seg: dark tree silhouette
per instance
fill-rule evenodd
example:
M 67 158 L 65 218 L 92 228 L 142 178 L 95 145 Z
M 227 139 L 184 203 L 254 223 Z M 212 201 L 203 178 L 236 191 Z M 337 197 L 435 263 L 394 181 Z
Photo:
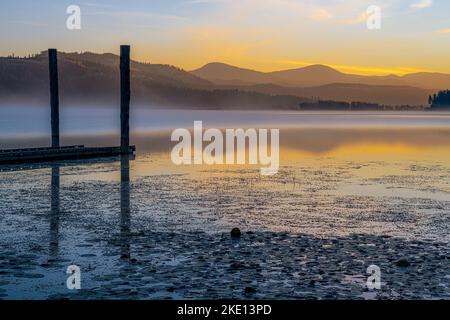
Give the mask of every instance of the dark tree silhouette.
M 432 96 L 429 96 L 429 99 L 430 109 L 434 110 L 443 109 L 450 109 L 450 90 L 442 90 L 444 91 L 440 91 Z
M 396 106 L 377 104 L 378 103 L 360 102 L 357 101 L 353 102 L 348 102 L 328 100 L 322 100 L 318 99 L 310 102 L 303 102 L 299 104 L 299 109 L 302 110 L 423 110 L 423 106 L 399 105 L 394 105 Z

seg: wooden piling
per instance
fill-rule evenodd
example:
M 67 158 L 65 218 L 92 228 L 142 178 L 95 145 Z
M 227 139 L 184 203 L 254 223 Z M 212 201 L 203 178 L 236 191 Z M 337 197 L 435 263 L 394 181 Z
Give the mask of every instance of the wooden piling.
M 121 126 L 121 149 L 123 153 L 128 153 L 129 147 L 129 118 L 130 96 L 131 95 L 130 88 L 130 46 L 126 45 L 122 45 L 120 48 L 120 76 L 121 98 L 120 112 Z
M 50 86 L 50 93 L 51 115 L 52 147 L 56 148 L 60 146 L 59 128 L 59 93 L 58 78 L 57 55 L 57 49 L 48 49 L 49 66 Z

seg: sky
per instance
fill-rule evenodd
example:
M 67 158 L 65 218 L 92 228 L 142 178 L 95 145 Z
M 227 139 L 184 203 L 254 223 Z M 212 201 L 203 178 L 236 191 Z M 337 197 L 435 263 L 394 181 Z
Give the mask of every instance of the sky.
M 51 47 L 67 52 L 82 51 L 118 53 L 120 44 L 130 44 L 132 48 L 132 59 L 144 62 L 170 64 L 190 71 L 210 62 L 221 62 L 262 71 L 268 71 L 297 68 L 313 64 L 325 64 L 347 73 L 371 75 L 402 74 L 424 71 L 450 73 L 450 1 L 446 0 L 314 0 L 108 0 L 53 0 L 17 0 L 2 2 L 0 6 L 0 56 L 13 54 L 21 56 L 40 52 Z M 366 10 L 371 4 L 381 7 L 381 30 L 368 30 L 366 23 Z M 69 5 L 78 5 L 81 10 L 81 30 L 69 30 L 66 26 L 67 15 L 66 10 Z

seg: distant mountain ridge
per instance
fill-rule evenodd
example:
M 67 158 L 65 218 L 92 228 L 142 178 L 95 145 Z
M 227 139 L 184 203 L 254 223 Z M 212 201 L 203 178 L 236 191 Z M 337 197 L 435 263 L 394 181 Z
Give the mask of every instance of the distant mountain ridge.
M 153 107 L 197 108 L 208 109 L 224 109 L 228 108 L 255 109 L 288 109 L 297 108 L 300 102 L 309 101 L 298 96 L 275 95 L 243 91 L 221 87 L 174 66 L 167 65 L 143 63 L 131 61 L 132 99 L 133 105 L 143 105 Z M 119 56 L 108 53 L 103 54 L 89 53 L 70 53 L 58 52 L 58 61 L 60 100 L 62 105 L 88 105 L 97 104 L 107 106 L 117 107 L 119 100 Z M 47 51 L 28 58 L 0 57 L 0 105 L 22 104 L 39 105 L 49 105 L 49 80 Z
M 450 88 L 450 74 L 434 73 L 424 73 L 426 72 L 408 74 L 403 76 L 390 75 L 384 76 L 366 76 L 343 73 L 330 67 L 323 65 L 313 65 L 301 68 L 278 71 L 266 72 L 262 72 L 238 67 L 218 62 L 209 63 L 198 69 L 191 71 L 191 73 L 201 78 L 208 80 L 217 84 L 229 84 L 233 82 L 240 84 L 272 84 L 291 87 L 310 87 L 334 84 L 356 84 L 392 86 L 394 85 L 403 86 L 411 86 L 426 89 L 436 90 Z
M 70 53 L 58 52 L 58 60 L 60 91 L 60 98 L 62 102 L 67 101 L 71 102 L 86 101 L 108 103 L 115 102 L 119 93 L 119 56 L 108 53 L 103 54 L 89 53 Z M 0 58 L 0 98 L 10 100 L 22 100 L 39 102 L 48 100 L 48 62 L 47 53 L 43 52 L 30 58 Z M 156 64 L 148 64 L 131 61 L 131 70 L 133 81 L 133 100 L 142 102 L 154 100 L 161 104 L 163 97 L 158 97 L 159 93 L 157 88 L 162 86 L 178 88 L 204 89 L 214 87 L 212 83 L 173 66 Z
M 144 63 L 132 61 L 131 66 L 133 103 L 158 107 L 203 108 L 229 108 L 296 109 L 300 103 L 321 100 L 330 100 L 350 102 L 367 102 L 388 105 L 428 105 L 428 96 L 444 88 L 428 89 L 410 84 L 421 84 L 425 80 L 433 85 L 447 82 L 449 75 L 424 73 L 405 76 L 368 77 L 345 74 L 327 66 L 315 65 L 303 68 L 265 73 L 218 63 L 212 63 L 192 72 L 168 65 Z M 107 105 L 117 105 L 119 96 L 119 56 L 109 53 L 100 54 L 87 52 L 83 53 L 70 53 L 58 52 L 60 90 L 61 104 L 76 104 L 97 103 Z M 28 58 L 0 57 L 0 105 L 13 103 L 48 104 L 49 95 L 47 51 Z M 405 84 L 405 78 L 409 84 Z
M 350 102 L 364 102 L 375 103 L 394 106 L 407 105 L 415 106 L 418 105 L 427 105 L 428 101 L 428 96 L 436 91 L 407 86 L 368 85 L 362 84 L 334 83 L 325 85 L 312 87 L 286 87 L 269 84 L 245 85 L 234 85 L 223 86 L 226 88 L 273 95 L 291 95 L 301 97 L 307 97 L 312 100 L 330 100 Z

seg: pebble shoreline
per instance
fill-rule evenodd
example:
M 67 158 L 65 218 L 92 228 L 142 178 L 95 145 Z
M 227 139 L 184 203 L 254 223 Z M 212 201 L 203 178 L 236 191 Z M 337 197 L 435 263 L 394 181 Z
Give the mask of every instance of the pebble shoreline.
M 80 265 L 85 279 L 81 290 L 61 293 L 46 292 L 43 284 L 36 298 L 43 299 L 347 299 L 450 299 L 450 250 L 448 245 L 442 243 L 421 241 L 411 241 L 385 236 L 359 235 L 322 239 L 312 235 L 268 232 L 242 231 L 241 238 L 231 238 L 230 233 L 210 234 L 199 232 L 173 233 L 169 232 L 144 232 L 99 237 L 96 241 L 108 243 L 102 257 L 93 255 L 85 258 L 93 263 Z M 8 298 L 7 291 L 4 287 L 13 284 L 15 278 L 29 278 L 39 282 L 46 271 L 66 265 L 69 261 L 54 259 L 38 264 L 38 254 L 21 255 L 3 251 L 0 255 L 0 298 Z M 381 290 L 369 290 L 366 285 L 367 277 L 366 268 L 375 263 L 381 270 Z M 115 261 L 107 271 L 90 277 L 89 272 L 96 270 L 95 261 L 109 257 Z M 408 266 L 397 263 L 403 259 L 409 262 Z

